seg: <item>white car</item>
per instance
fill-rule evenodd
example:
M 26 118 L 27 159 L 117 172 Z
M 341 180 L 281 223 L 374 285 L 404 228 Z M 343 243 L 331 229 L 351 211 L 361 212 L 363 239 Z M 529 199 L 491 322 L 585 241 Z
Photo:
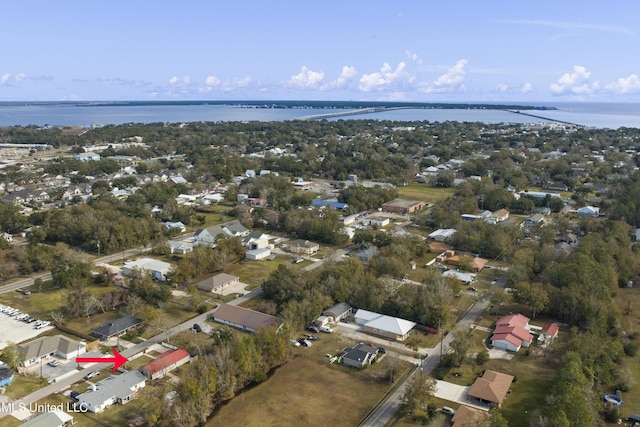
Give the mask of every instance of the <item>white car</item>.
M 57 367 L 61 364 L 60 363 L 58 360 L 54 359 L 47 363 L 48 365 L 53 367 Z

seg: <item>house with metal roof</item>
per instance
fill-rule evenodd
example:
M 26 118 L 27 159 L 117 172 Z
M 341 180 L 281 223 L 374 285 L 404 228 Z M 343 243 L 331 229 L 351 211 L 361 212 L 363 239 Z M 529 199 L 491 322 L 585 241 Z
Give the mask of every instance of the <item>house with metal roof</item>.
M 86 352 L 86 343 L 73 340 L 61 335 L 47 336 L 25 343 L 18 345 L 18 349 L 23 356 L 24 360 L 23 365 L 26 367 L 37 363 L 42 359 L 47 359 L 56 356 L 66 360 L 70 359 Z
M 128 315 L 115 320 L 106 322 L 93 330 L 92 334 L 102 340 L 107 340 L 113 337 L 116 337 L 124 334 L 130 330 L 138 327 L 142 324 L 142 319 L 130 315 Z
M 87 391 L 77 396 L 77 399 L 80 406 L 92 412 L 97 413 L 116 403 L 125 404 L 132 400 L 136 392 L 145 386 L 146 382 L 146 378 L 140 371 L 129 371 L 119 375 L 113 375 L 103 380 L 98 382 Z
M 142 273 L 149 274 L 154 279 L 164 281 L 167 279 L 167 275 L 171 269 L 171 264 L 166 262 L 157 260 L 150 258 L 141 258 L 134 261 L 126 262 L 122 268 L 122 274 L 126 276 L 132 277 L 142 272 Z
M 21 427 L 66 427 L 75 424 L 74 417 L 56 407 L 46 412 L 44 412 L 36 416 L 21 424 Z
M 364 331 L 373 334 L 400 341 L 404 341 L 408 336 L 411 330 L 416 326 L 415 322 L 410 321 L 365 310 L 359 309 L 354 316 L 356 324 L 362 325 Z
M 152 380 L 158 379 L 163 377 L 170 372 L 178 367 L 191 361 L 190 353 L 184 349 L 173 349 L 160 354 L 156 359 L 143 366 L 140 370 L 146 377 Z
M 280 327 L 282 323 L 280 319 L 274 316 L 248 309 L 224 303 L 217 308 L 213 314 L 212 319 L 217 322 L 225 324 L 240 329 L 251 332 L 267 327 L 272 326 Z
M 353 307 L 346 303 L 342 302 L 336 304 L 322 312 L 322 315 L 330 318 L 332 322 L 338 322 L 342 319 L 349 316 L 353 313 Z
M 208 292 L 217 293 L 221 293 L 227 288 L 238 283 L 239 283 L 239 278 L 240 277 L 225 273 L 220 273 L 202 281 L 196 284 L 196 288 Z

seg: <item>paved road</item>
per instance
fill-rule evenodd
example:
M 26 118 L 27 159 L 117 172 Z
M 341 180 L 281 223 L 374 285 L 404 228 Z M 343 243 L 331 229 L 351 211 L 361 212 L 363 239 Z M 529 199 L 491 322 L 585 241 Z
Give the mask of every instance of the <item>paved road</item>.
M 51 280 L 52 276 L 50 272 L 44 273 L 16 281 L 0 287 L 0 293 L 12 292 L 22 288 L 34 285 L 34 280 L 39 278 L 44 281 Z M 140 247 L 109 255 L 97 258 L 92 261 L 93 265 L 100 263 L 107 263 L 118 260 L 123 260 L 131 256 L 140 254 L 145 248 Z
M 172 336 L 186 330 L 190 329 L 194 323 L 203 324 L 212 316 L 216 308 L 208 311 L 171 328 L 164 332 L 126 349 L 121 352 L 122 355 L 130 359 L 134 356 L 143 352 L 150 347 L 168 340 Z M 96 364 L 87 364 L 84 370 L 75 373 L 69 376 L 58 380 L 54 383 L 40 389 L 27 396 L 14 402 L 13 407 L 17 409 L 21 403 L 27 406 L 48 396 L 65 390 L 75 383 L 82 381 L 87 372 L 96 369 Z M 241 297 L 239 297 L 230 302 L 231 305 L 238 305 L 262 293 L 262 288 L 258 287 Z M 0 419 L 10 413 L 0 411 Z M 104 369 L 104 365 L 100 365 L 98 368 Z
M 406 378 L 404 383 L 399 386 L 396 391 L 389 395 L 385 401 L 366 419 L 362 426 L 371 427 L 384 427 L 392 418 L 399 409 L 401 404 L 401 398 L 405 391 L 406 386 L 411 378 L 416 375 L 419 370 L 415 370 L 411 375 Z M 427 372 L 431 372 L 439 364 L 441 355 L 446 353 L 453 338 L 453 334 L 449 333 L 434 349 L 423 361 L 421 369 Z M 483 299 L 474 304 L 463 316 L 457 324 L 455 330 L 466 328 L 476 320 L 486 308 L 489 304 L 488 300 Z
M 319 260 L 317 260 L 311 264 L 302 268 L 302 270 L 306 271 L 310 271 L 319 267 L 325 263 L 329 261 L 339 261 L 343 259 L 344 255 L 358 248 L 358 245 L 352 245 L 346 248 L 337 250 L 331 255 Z

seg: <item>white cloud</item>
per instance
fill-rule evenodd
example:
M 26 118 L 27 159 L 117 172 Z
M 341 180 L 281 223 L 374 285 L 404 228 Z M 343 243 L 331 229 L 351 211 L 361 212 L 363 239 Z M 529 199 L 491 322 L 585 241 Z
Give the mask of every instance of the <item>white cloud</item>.
M 419 64 L 423 64 L 423 62 L 416 53 L 406 50 L 405 53 L 406 56 L 413 61 L 418 63 Z
M 0 75 L 0 85 L 2 85 L 4 84 L 10 79 L 11 75 L 10 73 L 6 73 L 2 75 Z
M 401 83 L 405 81 L 413 82 L 414 77 L 405 72 L 406 65 L 404 62 L 400 62 L 394 71 L 388 63 L 384 63 L 380 71 L 369 74 L 365 74 L 360 78 L 359 85 L 359 90 L 366 92 L 386 89 L 395 84 Z
M 571 94 L 586 95 L 591 94 L 600 86 L 598 81 L 592 83 L 588 81 L 591 75 L 584 66 L 575 65 L 572 72 L 563 74 L 557 82 L 550 85 L 551 93 L 558 95 Z
M 284 82 L 285 86 L 301 89 L 311 89 L 318 88 L 321 84 L 324 77 L 324 73 L 322 71 L 318 72 L 311 70 L 305 66 L 303 66 L 299 74 L 293 76 L 288 80 Z
M 170 84 L 174 86 L 181 86 L 179 87 L 188 86 L 191 82 L 191 80 L 189 76 L 185 76 L 182 78 L 176 77 L 178 76 L 173 76 L 169 81 Z
M 418 89 L 419 91 L 425 93 L 438 93 L 459 92 L 463 92 L 467 89 L 464 83 L 466 72 L 465 68 L 468 62 L 466 59 L 461 59 L 444 74 L 439 77 L 435 81 L 422 84 Z
M 616 94 L 627 94 L 636 93 L 640 92 L 640 79 L 635 73 L 625 78 L 622 77 L 613 82 L 609 83 L 605 85 L 605 89 L 610 91 Z
M 521 93 L 528 93 L 532 91 L 533 89 L 533 88 L 532 84 L 527 82 L 517 90 Z
M 248 76 L 241 78 L 234 78 L 230 80 L 223 82 L 221 88 L 223 91 L 227 92 L 239 89 L 243 89 L 248 87 L 254 83 L 253 79 Z
M 499 92 L 506 92 L 509 90 L 509 86 L 505 84 L 498 84 L 495 90 Z
M 207 77 L 205 81 L 205 85 L 209 87 L 218 86 L 221 82 L 221 80 L 215 76 L 211 75 Z
M 326 90 L 330 89 L 343 88 L 347 86 L 353 79 L 357 75 L 357 71 L 355 67 L 349 66 L 343 66 L 340 76 L 336 79 L 322 86 L 321 89 Z
M 20 81 L 24 80 L 26 78 L 26 74 L 22 73 L 20 73 L 15 76 L 15 81 L 19 82 Z

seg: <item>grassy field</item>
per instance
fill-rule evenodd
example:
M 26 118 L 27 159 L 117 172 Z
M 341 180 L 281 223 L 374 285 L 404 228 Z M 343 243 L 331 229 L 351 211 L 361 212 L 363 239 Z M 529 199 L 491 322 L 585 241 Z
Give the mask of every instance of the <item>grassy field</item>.
M 628 309 L 628 313 L 622 316 L 621 327 L 626 331 L 635 333 L 633 340 L 640 347 L 640 339 L 639 335 L 640 325 L 640 287 L 619 289 L 616 297 L 616 301 L 620 307 L 620 312 L 625 313 Z M 628 381 L 631 386 L 630 392 L 622 394 L 624 403 L 621 409 L 621 414 L 625 417 L 632 413 L 640 413 L 640 393 L 637 388 L 640 386 L 640 351 L 638 351 L 634 357 L 624 357 L 623 361 L 620 367 L 629 376 Z
M 443 200 L 452 195 L 456 190 L 452 188 L 436 188 L 426 184 L 419 184 L 415 183 L 402 187 L 398 188 L 399 197 L 405 199 L 425 201 L 429 203 L 434 203 Z
M 331 365 L 325 354 L 335 354 L 344 347 L 353 344 L 337 334 L 322 334 L 319 341 L 315 341 L 310 348 L 302 347 L 294 349 L 295 357 L 274 372 L 268 380 L 242 393 L 220 408 L 206 426 L 210 427 L 235 425 L 252 426 L 280 426 L 321 425 L 350 426 L 356 425 L 393 385 L 388 382 L 387 373 L 391 360 L 388 358 L 362 371 L 335 364 Z M 396 361 L 396 379 L 409 367 L 407 363 Z
M 234 275 L 240 277 L 240 281 L 247 284 L 252 285 L 251 289 L 261 285 L 264 279 L 281 264 L 291 264 L 291 261 L 285 257 L 279 256 L 271 261 L 267 260 L 251 261 L 243 261 L 229 265 L 225 269 L 225 273 Z M 309 263 L 309 261 L 304 261 Z

